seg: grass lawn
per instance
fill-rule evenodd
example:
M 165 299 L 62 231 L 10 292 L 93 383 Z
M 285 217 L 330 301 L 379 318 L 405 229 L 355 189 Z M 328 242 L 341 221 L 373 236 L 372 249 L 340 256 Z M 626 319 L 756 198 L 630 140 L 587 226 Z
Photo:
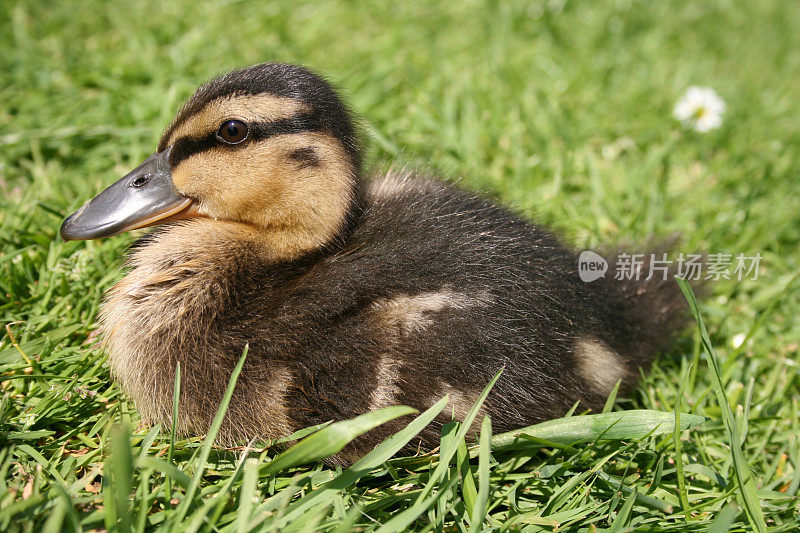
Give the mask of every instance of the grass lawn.
M 800 5 L 791 1 L 615 2 L 381 2 L 136 2 L 4 0 L 0 5 L 0 456 L 0 531 L 141 530 L 164 526 L 195 531 L 295 530 L 546 531 L 797 531 L 800 526 L 800 300 L 795 281 L 800 261 Z M 465 442 L 456 425 L 446 428 L 439 455 L 389 460 L 391 440 L 350 471 L 297 462 L 321 453 L 392 412 L 330 428 L 273 462 L 281 449 L 221 450 L 202 438 L 171 439 L 169 428 L 140 428 L 135 407 L 111 380 L 102 350 L 91 339 L 103 293 L 122 275 L 122 255 L 132 235 L 91 242 L 62 242 L 56 234 L 63 217 L 148 156 L 179 105 L 199 83 L 230 68 L 274 59 L 303 63 L 332 77 L 361 117 L 371 165 L 418 165 L 450 176 L 557 230 L 579 249 L 682 233 L 678 251 L 762 256 L 758 279 L 712 281 L 698 308 L 709 332 L 705 340 L 696 326 L 644 377 L 636 393 L 610 404 L 601 419 L 575 416 L 532 431 L 513 445 L 484 429 L 480 444 Z M 685 129 L 672 116 L 673 105 L 691 85 L 712 86 L 727 104 L 722 128 L 703 134 Z

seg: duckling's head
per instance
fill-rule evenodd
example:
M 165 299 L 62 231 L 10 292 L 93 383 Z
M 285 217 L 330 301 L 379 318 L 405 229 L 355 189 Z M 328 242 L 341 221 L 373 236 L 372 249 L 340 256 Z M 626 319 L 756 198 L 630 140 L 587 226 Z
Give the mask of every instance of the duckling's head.
M 162 136 L 157 151 L 141 165 L 87 203 L 64 221 L 60 232 L 65 241 L 101 238 L 152 225 L 194 217 L 237 223 L 270 239 L 276 255 L 289 258 L 326 245 L 342 232 L 354 207 L 360 163 L 357 139 L 351 115 L 332 87 L 321 77 L 302 67 L 277 63 L 266 63 L 231 72 L 200 87 L 184 106 Z

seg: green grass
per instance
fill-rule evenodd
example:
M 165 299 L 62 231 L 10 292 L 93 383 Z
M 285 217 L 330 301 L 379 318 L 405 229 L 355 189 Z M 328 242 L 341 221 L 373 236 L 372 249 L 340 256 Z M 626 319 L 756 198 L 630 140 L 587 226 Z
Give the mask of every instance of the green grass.
M 800 6 L 793 2 L 461 2 L 436 5 L 416 0 L 390 6 L 380 2 L 164 2 L 108 3 L 95 0 L 52 2 L 8 0 L 0 5 L 0 327 L 0 433 L 0 530 L 146 529 L 164 525 L 195 531 L 304 530 L 553 531 L 706 531 L 797 530 L 799 517 L 800 457 L 800 300 L 794 281 L 800 259 L 800 105 Z M 347 471 L 310 461 L 398 411 L 327 427 L 275 461 L 282 449 L 218 449 L 202 439 L 174 440 L 168 429 L 139 428 L 135 408 L 110 379 L 101 349 L 88 340 L 104 292 L 121 276 L 121 256 L 130 236 L 85 243 L 62 243 L 56 233 L 63 216 L 147 157 L 179 104 L 202 81 L 229 68 L 274 59 L 301 62 L 327 74 L 344 90 L 362 120 L 371 164 L 412 164 L 440 170 L 554 228 L 580 248 L 682 233 L 679 251 L 762 255 L 758 280 L 711 282 L 709 295 L 695 309 L 706 327 L 692 330 L 646 375 L 635 393 L 608 406 L 613 412 L 562 419 L 517 435 L 493 435 L 486 420 L 478 442 L 465 442 L 460 426 L 446 426 L 439 452 L 428 457 L 388 459 L 436 413 L 437 405 Z M 690 84 L 714 87 L 729 106 L 722 129 L 703 135 L 684 130 L 671 117 L 672 106 Z

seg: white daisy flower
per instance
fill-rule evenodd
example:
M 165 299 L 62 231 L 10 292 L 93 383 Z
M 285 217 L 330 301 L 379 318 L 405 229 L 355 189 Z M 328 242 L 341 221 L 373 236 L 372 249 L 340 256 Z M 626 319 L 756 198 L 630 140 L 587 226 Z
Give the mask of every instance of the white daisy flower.
M 676 104 L 673 111 L 673 116 L 685 126 L 693 129 L 698 132 L 703 133 L 719 128 L 722 123 L 722 116 L 725 111 L 725 103 L 712 88 L 692 86 Z

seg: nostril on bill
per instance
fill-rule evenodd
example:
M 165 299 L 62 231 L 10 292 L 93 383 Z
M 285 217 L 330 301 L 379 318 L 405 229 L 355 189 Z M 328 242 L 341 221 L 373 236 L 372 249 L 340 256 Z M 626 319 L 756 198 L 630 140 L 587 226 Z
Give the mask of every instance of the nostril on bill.
M 149 182 L 151 175 L 149 174 L 143 174 L 143 175 L 136 177 L 130 184 L 132 187 L 139 188 L 143 186 Z

